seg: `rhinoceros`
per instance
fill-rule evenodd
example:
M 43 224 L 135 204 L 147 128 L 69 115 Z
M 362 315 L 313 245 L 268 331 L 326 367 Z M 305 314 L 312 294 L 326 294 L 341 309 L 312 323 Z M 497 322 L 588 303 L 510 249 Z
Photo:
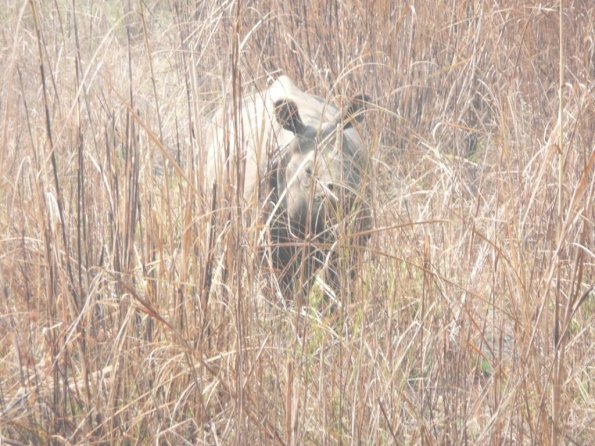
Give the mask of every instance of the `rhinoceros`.
M 343 111 L 319 97 L 302 91 L 286 76 L 281 76 L 264 91 L 244 98 L 233 107 L 223 108 L 214 114 L 206 163 L 207 190 L 214 183 L 232 185 L 244 208 L 262 210 L 259 221 L 268 235 L 261 240 L 265 257 L 276 273 L 280 289 L 286 298 L 307 297 L 318 269 L 325 267 L 324 291 L 327 296 L 337 296 L 341 289 L 341 274 L 353 275 L 358 253 L 366 244 L 371 223 L 366 174 L 369 160 L 367 148 L 353 124 L 361 119 L 369 99 L 364 95 L 356 96 Z M 345 250 L 349 260 L 345 263 Z

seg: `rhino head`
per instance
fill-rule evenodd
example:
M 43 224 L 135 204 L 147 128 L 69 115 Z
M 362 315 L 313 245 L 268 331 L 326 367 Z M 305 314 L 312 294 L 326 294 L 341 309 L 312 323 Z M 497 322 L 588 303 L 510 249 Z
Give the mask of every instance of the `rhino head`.
M 346 132 L 355 121 L 361 121 L 365 105 L 370 100 L 364 95 L 354 97 L 346 111 L 338 112 L 329 122 L 321 122 L 318 126 L 306 125 L 301 118 L 296 103 L 288 99 L 282 99 L 275 102 L 274 107 L 276 120 L 283 129 L 292 133 L 294 137 L 280 153 L 280 158 L 273 162 L 273 172 L 270 178 L 270 185 L 283 205 L 292 233 L 302 238 L 307 234 L 320 236 L 327 230 L 333 215 L 340 208 L 348 209 L 356 196 L 361 180 L 363 162 L 359 144 Z

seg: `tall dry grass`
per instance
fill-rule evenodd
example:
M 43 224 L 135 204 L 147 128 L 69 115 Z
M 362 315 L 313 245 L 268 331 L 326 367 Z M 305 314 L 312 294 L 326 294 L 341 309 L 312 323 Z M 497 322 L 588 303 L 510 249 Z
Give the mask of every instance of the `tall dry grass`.
M 595 137 L 595 7 L 588 1 L 549 2 L 404 2 L 351 0 L 281 2 L 270 0 L 199 2 L 35 0 L 27 2 L 4 1 L 1 9 L 0 183 L 0 340 L 0 444 L 484 444 L 587 445 L 595 441 L 595 306 L 593 286 L 595 279 Z M 326 311 L 319 288 L 313 291 L 309 307 L 286 305 L 267 292 L 267 276 L 256 260 L 258 228 L 243 224 L 244 213 L 233 193 L 236 184 L 222 185 L 215 196 L 204 188 L 205 119 L 225 98 L 233 102 L 283 71 L 303 88 L 342 104 L 352 93 L 367 92 L 375 104 L 361 127 L 374 162 L 369 180 L 376 227 L 353 289 L 353 299 L 335 312 Z

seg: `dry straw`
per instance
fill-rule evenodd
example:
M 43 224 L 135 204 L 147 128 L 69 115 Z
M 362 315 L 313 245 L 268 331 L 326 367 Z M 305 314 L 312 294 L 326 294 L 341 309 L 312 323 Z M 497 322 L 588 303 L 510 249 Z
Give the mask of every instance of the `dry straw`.
M 0 282 L 0 444 L 592 444 L 595 437 L 595 322 L 595 208 L 594 153 L 595 5 L 591 2 L 415 2 L 230 0 L 213 2 L 133 0 L 103 1 L 4 2 L 0 14 Z M 282 72 L 304 89 L 344 107 L 355 93 L 366 92 L 374 105 L 358 128 L 366 140 L 371 157 L 370 191 L 375 224 L 356 279 L 340 277 L 351 297 L 337 296 L 341 304 L 331 311 L 320 286 L 315 286 L 306 305 L 295 305 L 278 298 L 267 264 L 260 262 L 259 202 L 249 206 L 241 200 L 241 174 L 207 191 L 204 170 L 209 117 L 223 104 L 236 111 L 245 95 L 262 89 Z M 345 255 L 354 247 L 343 238 L 338 244 Z

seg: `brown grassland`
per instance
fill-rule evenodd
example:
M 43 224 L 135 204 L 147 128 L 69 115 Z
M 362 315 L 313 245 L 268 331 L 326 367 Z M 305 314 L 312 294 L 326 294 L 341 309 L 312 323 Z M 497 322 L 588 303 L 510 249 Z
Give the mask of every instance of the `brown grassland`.
M 385 0 L 230 0 L 208 1 L 172 0 L 1 0 L 0 15 L 0 444 L 160 444 L 257 445 L 262 444 L 595 445 L 595 3 L 590 0 L 405 2 Z M 344 106 L 353 94 L 365 92 L 373 103 L 358 129 L 367 142 L 372 161 L 367 181 L 375 226 L 356 279 L 345 284 L 352 296 L 330 311 L 319 286 L 314 286 L 307 306 L 279 299 L 258 253 L 259 225 L 245 225 L 247 209 L 237 200 L 237 181 L 220 186 L 215 200 L 204 184 L 205 121 L 224 100 L 236 102 L 242 94 L 261 89 L 283 72 L 302 88 Z M 349 239 L 339 245 L 349 251 Z

